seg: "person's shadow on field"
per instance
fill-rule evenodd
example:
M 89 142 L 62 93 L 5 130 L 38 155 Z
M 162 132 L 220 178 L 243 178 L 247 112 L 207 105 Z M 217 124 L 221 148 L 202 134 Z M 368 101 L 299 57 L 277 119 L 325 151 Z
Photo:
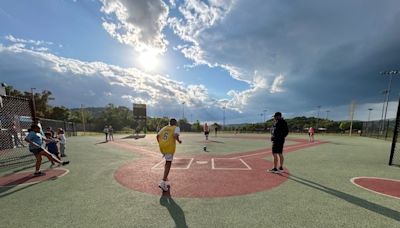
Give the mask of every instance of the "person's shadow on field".
M 374 203 L 362 198 L 340 191 L 323 185 L 301 177 L 297 176 L 293 174 L 286 174 L 282 175 L 288 178 L 288 179 L 298 183 L 306 186 L 320 191 L 341 199 L 347 202 L 375 213 L 379 214 L 388 218 L 398 221 L 400 221 L 400 212 L 384 206 Z
M 170 215 L 174 221 L 177 228 L 187 228 L 186 219 L 183 211 L 181 207 L 174 201 L 170 195 L 169 190 L 168 192 L 164 192 L 160 199 L 160 205 L 161 205 L 167 208 Z

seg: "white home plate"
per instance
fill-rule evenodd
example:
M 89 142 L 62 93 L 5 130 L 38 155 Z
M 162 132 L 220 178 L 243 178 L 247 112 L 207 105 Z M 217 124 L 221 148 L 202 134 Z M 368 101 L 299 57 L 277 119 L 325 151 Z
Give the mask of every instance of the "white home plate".
M 207 164 L 209 162 L 207 161 L 196 161 L 197 164 Z

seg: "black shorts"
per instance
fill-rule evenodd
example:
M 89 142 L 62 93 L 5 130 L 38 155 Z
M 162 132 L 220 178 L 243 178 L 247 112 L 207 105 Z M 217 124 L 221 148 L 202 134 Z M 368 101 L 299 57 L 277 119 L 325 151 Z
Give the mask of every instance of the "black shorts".
M 205 131 L 204 133 L 205 135 L 209 135 L 209 131 Z
M 272 149 L 272 153 L 277 154 L 282 154 L 283 152 L 283 150 L 284 142 L 273 142 Z
M 40 153 L 40 152 L 44 150 L 41 148 L 36 148 L 34 149 L 29 149 L 30 152 L 34 154 Z

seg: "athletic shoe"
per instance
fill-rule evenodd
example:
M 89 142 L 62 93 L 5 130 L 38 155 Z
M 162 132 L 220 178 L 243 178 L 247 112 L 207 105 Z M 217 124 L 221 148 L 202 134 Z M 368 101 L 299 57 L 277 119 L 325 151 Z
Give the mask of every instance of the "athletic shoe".
M 37 172 L 36 173 L 35 171 L 34 176 L 42 176 L 46 174 L 40 171 Z
M 64 161 L 60 164 L 62 164 L 62 166 L 68 165 L 70 162 L 71 161 Z
M 275 173 L 275 174 L 279 173 L 279 170 L 275 168 L 268 170 L 268 172 Z
M 169 188 L 168 187 L 166 183 L 167 182 L 162 180 L 159 184 L 160 185 L 158 185 L 160 189 L 161 189 L 165 192 L 168 191 Z
M 283 167 L 279 167 L 278 171 L 279 169 L 279 172 L 283 173 L 281 172 L 285 172 L 284 171 Z

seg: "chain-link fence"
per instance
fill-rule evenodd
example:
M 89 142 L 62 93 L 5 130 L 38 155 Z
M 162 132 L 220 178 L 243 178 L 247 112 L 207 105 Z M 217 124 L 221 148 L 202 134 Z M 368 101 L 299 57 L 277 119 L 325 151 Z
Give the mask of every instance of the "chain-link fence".
M 392 139 L 395 127 L 396 120 L 386 120 L 383 125 L 383 121 L 379 120 L 376 121 L 371 121 L 363 122 L 362 127 L 361 136 L 377 138 L 383 139 L 387 140 Z
M 0 167 L 9 166 L 20 164 L 30 163 L 34 160 L 34 156 L 29 152 L 27 143 L 24 140 L 28 130 L 32 123 L 32 114 L 31 103 L 29 99 L 18 97 L 4 96 L 0 96 L 0 163 Z
M 29 152 L 28 143 L 24 140 L 33 122 L 33 109 L 31 100 L 23 97 L 0 96 L 0 168 L 27 165 L 34 162 L 35 158 L 32 153 Z M 44 132 L 49 128 L 56 132 L 60 128 L 64 129 L 65 134 L 67 137 L 76 135 L 76 128 L 74 123 L 60 120 L 45 119 L 41 118 L 40 121 Z
M 43 130 L 43 131 L 47 131 L 49 128 L 54 131 L 57 132 L 57 129 L 61 128 L 64 129 L 65 133 L 66 136 L 68 137 L 77 135 L 77 131 L 75 126 L 76 124 L 72 122 L 69 122 L 60 120 L 56 120 L 40 118 L 40 122 L 42 126 Z

